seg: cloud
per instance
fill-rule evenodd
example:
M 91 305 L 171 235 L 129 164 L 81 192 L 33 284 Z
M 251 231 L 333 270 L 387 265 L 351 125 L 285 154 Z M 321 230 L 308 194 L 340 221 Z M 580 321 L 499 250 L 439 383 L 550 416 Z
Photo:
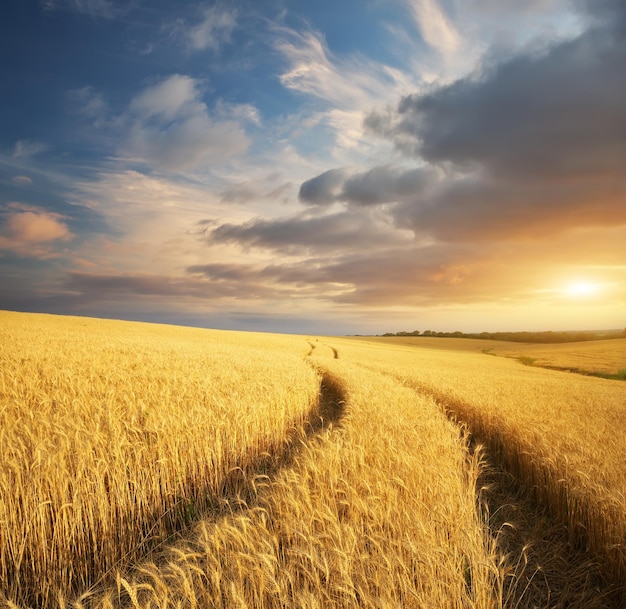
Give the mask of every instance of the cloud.
M 367 171 L 339 165 L 301 183 L 299 198 L 309 209 L 293 217 L 207 224 L 204 239 L 210 246 L 229 244 L 251 261 L 260 249 L 270 253 L 282 263 L 200 263 L 187 267 L 188 272 L 237 287 L 244 299 L 247 284 L 261 279 L 299 295 L 318 292 L 320 299 L 338 305 L 370 307 L 403 306 L 409 307 L 468 306 L 477 303 L 541 303 L 561 306 L 555 285 L 565 276 L 593 266 L 597 277 L 615 286 L 624 275 L 620 241 L 626 234 L 626 176 L 622 176 L 626 158 L 626 147 L 620 135 L 626 131 L 626 84 L 619 67 L 626 64 L 625 37 L 606 21 L 573 38 L 519 51 L 451 84 L 404 96 L 396 107 L 368 116 L 366 127 L 394 145 L 405 161 L 400 164 L 373 165 Z M 330 63 L 326 71 L 321 59 L 325 49 L 320 42 L 318 63 L 310 74 L 302 64 L 292 82 L 331 101 L 326 86 L 336 76 Z M 624 293 L 615 291 L 606 302 L 618 302 Z
M 477 11 L 491 13 L 508 13 L 512 11 L 529 12 L 546 9 L 550 5 L 555 3 L 555 0 L 517 0 L 513 3 L 507 2 L 503 2 L 500 0 L 470 0 L 467 4 L 471 7 L 473 11 Z
M 457 51 L 461 44 L 461 38 L 459 33 L 447 17 L 443 10 L 439 5 L 436 0 L 406 0 L 409 9 L 423 39 L 432 47 L 436 49 L 443 54 L 451 54 Z
M 60 215 L 35 206 L 13 203 L 0 207 L 0 250 L 8 250 L 25 257 L 33 257 L 43 259 L 53 257 L 55 252 L 48 246 L 53 242 L 72 240 L 73 235 Z
M 125 13 L 127 9 L 116 5 L 112 0 L 41 0 L 42 7 L 45 11 L 60 10 L 69 10 L 96 17 L 101 17 L 109 19 L 116 17 Z
M 393 211 L 397 226 L 410 227 L 418 234 L 428 234 L 445 241 L 493 241 L 524 240 L 533 241 L 552 238 L 555 234 L 589 226 L 601 226 L 608 227 L 626 223 L 626 212 L 622 203 L 626 187 L 626 180 L 617 178 L 606 182 L 577 180 L 572 179 L 571 184 L 490 179 L 484 177 L 451 179 L 428 198 L 404 203 Z
M 416 192 L 413 200 L 405 202 L 394 211 L 397 226 L 412 227 L 418 233 L 430 233 L 443 240 L 475 239 L 543 238 L 560 231 L 592 225 L 609 226 L 626 222 L 626 179 L 622 170 L 626 163 L 626 144 L 622 135 L 626 130 L 626 79 L 622 76 L 626 59 L 626 36 L 610 22 L 592 27 L 574 39 L 552 45 L 539 52 L 519 54 L 476 74 L 426 93 L 405 96 L 392 112 L 371 114 L 366 121 L 369 128 L 394 143 L 400 152 L 440 168 L 446 177 L 428 194 Z
M 345 180 L 348 174 L 346 169 L 331 169 L 321 174 L 302 183 L 299 192 L 299 200 L 305 203 L 320 205 L 327 205 L 337 200 L 341 187 Z
M 139 115 L 146 120 L 156 116 L 166 120 L 172 120 L 182 114 L 193 114 L 198 110 L 198 106 L 202 106 L 198 99 L 199 95 L 198 90 L 199 83 L 191 77 L 175 74 L 150 87 L 144 89 L 141 93 L 134 97 L 130 105 L 130 111 Z
M 318 254 L 336 251 L 344 251 L 354 248 L 378 248 L 402 242 L 408 236 L 386 224 L 384 219 L 366 211 L 343 212 L 321 216 L 312 216 L 301 215 L 289 218 L 272 220 L 254 219 L 241 225 L 223 224 L 207 233 L 208 243 L 234 243 L 244 247 L 255 247 L 291 255 L 298 255 L 314 252 Z
M 260 282 L 293 298 L 313 297 L 323 302 L 360 307 L 384 307 L 395 306 L 422 307 L 468 305 L 478 303 L 528 303 L 541 301 L 556 304 L 558 300 L 558 289 L 564 278 L 585 272 L 598 282 L 619 286 L 624 284 L 626 268 L 619 254 L 620 244 L 626 236 L 626 228 L 608 230 L 592 229 L 532 244 L 521 242 L 501 244 L 495 243 L 487 249 L 482 243 L 419 243 L 413 240 L 372 239 L 366 234 L 358 245 L 355 236 L 342 250 L 339 235 L 333 247 L 316 246 L 305 259 L 266 264 L 258 262 L 196 264 L 186 268 L 188 272 L 225 286 L 244 301 L 248 293 L 255 294 Z M 277 240 L 268 237 L 263 245 L 279 252 L 283 246 L 280 235 Z M 614 287 L 611 294 L 606 295 L 607 302 L 617 302 L 625 296 L 624 291 Z M 249 235 L 244 234 L 241 238 L 244 243 Z
M 139 274 L 91 273 L 71 272 L 63 285 L 64 289 L 74 292 L 84 301 L 116 302 L 131 299 L 137 300 L 171 298 L 181 299 L 186 302 L 199 300 L 207 302 L 241 298 L 241 288 L 236 280 L 232 281 L 226 276 L 223 282 L 219 276 L 213 277 L 214 281 L 207 281 L 206 274 L 195 272 L 206 277 L 181 277 L 143 273 Z M 252 300 L 277 298 L 283 295 L 281 290 L 271 286 L 259 276 L 249 272 L 247 277 L 246 298 Z
M 229 291 L 231 295 L 241 300 L 256 299 L 261 293 L 259 287 L 265 288 L 264 296 L 298 298 L 314 298 L 318 300 L 329 300 L 353 288 L 334 280 L 321 263 L 310 260 L 304 263 L 278 264 L 265 265 L 238 263 L 216 263 L 200 265 L 193 265 L 187 268 L 187 272 L 197 277 L 203 277 Z
M 347 110 L 366 107 L 373 102 L 385 99 L 394 86 L 406 84 L 405 77 L 399 72 L 380 63 L 371 61 L 363 57 L 351 56 L 341 58 L 333 56 L 321 35 L 314 31 L 295 32 L 286 28 L 280 28 L 274 45 L 288 62 L 288 69 L 280 75 L 280 81 L 286 88 L 311 95 L 331 103 L 336 108 Z
M 405 97 L 398 106 L 398 122 L 391 130 L 413 141 L 413 152 L 433 163 L 450 162 L 461 168 L 481 167 L 491 172 L 540 177 L 570 175 L 576 172 L 597 173 L 614 173 L 624 149 L 618 128 L 626 124 L 626 80 L 621 76 L 626 53 L 625 40 L 605 36 L 605 32 L 592 32 L 576 40 L 555 46 L 539 56 L 520 55 L 498 66 L 479 80 L 466 78 L 430 94 Z
M 477 280 L 475 257 L 468 263 L 466 253 L 435 246 L 425 249 L 409 244 L 402 248 L 388 244 L 385 248 L 374 247 L 360 251 L 353 248 L 339 256 L 328 257 L 320 256 L 301 261 L 265 265 L 253 264 L 218 264 L 194 265 L 187 268 L 189 273 L 231 286 L 239 298 L 245 299 L 249 291 L 248 285 L 256 286 L 260 281 L 295 297 L 306 295 L 331 303 L 370 306 L 400 305 L 427 306 L 474 301 L 492 297 L 491 277 Z
M 6 215 L 4 225 L 5 231 L 13 238 L 17 241 L 24 243 L 39 243 L 51 241 L 58 239 L 66 240 L 70 238 L 70 233 L 66 225 L 58 221 L 53 215 L 45 213 L 22 212 Z
M 342 154 L 358 153 L 364 146 L 371 147 L 380 143 L 363 131 L 363 113 L 388 99 L 390 95 L 405 93 L 413 88 L 414 84 L 410 74 L 358 54 L 338 55 L 331 52 L 326 43 L 322 34 L 313 30 L 296 31 L 286 27 L 275 27 L 274 47 L 287 63 L 279 77 L 281 84 L 286 88 L 308 98 L 314 112 L 298 118 L 301 127 L 315 128 L 315 136 L 319 138 L 324 129 L 331 138 L 332 153 L 336 157 Z M 318 154 L 322 153 L 321 146 L 317 145 Z
M 285 205 L 292 203 L 294 198 L 294 184 L 290 181 L 285 181 L 281 174 L 276 172 L 272 172 L 260 178 L 256 179 L 240 180 L 233 183 L 221 192 L 221 201 L 228 203 L 242 203 L 263 201 L 264 202 L 279 202 Z
M 586 13 L 593 21 L 600 21 L 603 25 L 609 22 L 616 31 L 620 31 L 626 20 L 626 7 L 621 0 L 574 0 L 574 4 L 582 11 Z
M 395 202 L 415 197 L 426 190 L 436 179 L 437 172 L 430 167 L 404 168 L 391 165 L 386 165 L 373 168 L 364 172 L 352 172 L 346 169 L 332 169 L 304 182 L 301 186 L 299 194 L 300 201 L 306 204 L 321 205 L 327 205 L 337 202 L 345 202 L 360 206 L 369 206 Z
M 374 205 L 399 201 L 418 196 L 428 188 L 435 178 L 436 173 L 432 169 L 423 167 L 408 169 L 403 169 L 389 165 L 372 168 L 368 171 L 353 175 L 345 181 L 337 199 L 360 205 Z
M 320 333 L 319 323 L 312 319 L 305 307 L 292 307 L 290 311 L 262 310 L 264 303 L 252 294 L 246 299 L 236 299 L 227 295 L 220 295 L 220 291 L 237 293 L 237 284 L 219 286 L 201 277 L 175 278 L 167 275 L 151 274 L 116 274 L 76 273 L 60 278 L 60 283 L 51 286 L 49 265 L 46 269 L 46 281 L 35 285 L 25 284 L 23 275 L 5 275 L 0 292 L 0 308 L 9 310 L 81 315 L 103 318 L 124 319 L 199 327 L 248 330 L 268 332 Z M 345 321 L 324 321 L 324 331 L 345 332 Z M 286 298 L 285 291 L 278 293 L 259 284 L 259 289 L 277 298 Z
M 240 205 L 237 200 L 225 200 L 220 188 L 222 181 L 215 182 L 213 176 L 186 178 L 182 176 L 156 175 L 121 169 L 115 161 L 107 168 L 76 183 L 68 203 L 80 208 L 79 215 L 89 219 L 89 228 L 99 230 L 97 235 L 90 233 L 86 240 L 78 240 L 73 246 L 72 269 L 90 271 L 96 268 L 102 273 L 133 276 L 156 275 L 174 280 L 187 266 L 206 261 L 237 261 L 244 257 L 238 251 L 238 246 L 226 241 L 208 246 L 206 236 L 220 224 L 241 225 L 251 218 L 250 205 Z M 264 173 L 264 179 L 251 181 L 249 185 L 256 208 L 265 209 L 276 200 L 270 197 L 272 185 L 276 179 L 283 180 L 282 174 L 275 172 L 271 174 Z M 272 254 L 257 251 L 254 257 L 256 262 L 271 258 Z M 78 267 L 76 258 L 88 261 L 93 267 Z M 261 200 L 254 191 L 258 188 L 258 194 L 268 197 Z M 284 210 L 284 204 L 280 203 L 276 206 Z
M 32 185 L 33 181 L 30 177 L 22 175 L 16 175 L 10 180 L 15 184 L 21 186 L 27 186 Z
M 47 150 L 48 146 L 40 142 L 24 139 L 20 139 L 15 143 L 12 155 L 15 158 L 29 158 Z
M 224 120 L 234 120 L 256 126 L 261 126 L 262 121 L 258 110 L 254 105 L 245 103 L 241 104 L 233 103 L 228 103 L 222 100 L 218 100 L 215 105 L 214 111 L 217 118 Z
M 222 45 L 230 41 L 231 35 L 236 26 L 236 19 L 237 15 L 236 11 L 229 11 L 217 5 L 207 7 L 203 12 L 202 20 L 198 23 L 183 30 L 184 39 L 189 46 L 191 50 L 198 51 L 208 49 L 217 52 Z
M 209 239 L 227 239 L 245 245 L 267 248 L 277 253 L 306 255 L 303 259 L 263 265 L 258 263 L 221 264 L 217 263 L 192 265 L 186 270 L 212 280 L 227 282 L 237 286 L 241 298 L 245 298 L 248 283 L 263 281 L 270 285 L 280 285 L 294 297 L 306 294 L 330 303 L 355 305 L 368 307 L 390 305 L 428 306 L 453 302 L 471 302 L 493 296 L 493 279 L 477 281 L 476 267 L 482 265 L 486 268 L 480 248 L 472 246 L 452 246 L 441 244 L 420 245 L 405 234 L 379 228 L 377 235 L 366 221 L 349 224 L 350 213 L 324 218 L 294 220 L 290 222 L 257 222 L 239 227 L 225 226 L 213 232 Z
M 211 213 L 225 222 L 248 218 L 251 213 L 241 214 L 234 205 L 221 203 L 218 194 L 214 193 L 210 183 L 198 178 L 191 180 L 178 176 L 154 175 L 121 168 L 112 161 L 109 167 L 104 167 L 96 174 L 74 183 L 72 192 L 68 194 L 68 203 L 81 209 L 80 214 L 91 219 L 92 225 L 99 228 L 101 239 L 90 235 L 89 241 L 74 248 L 78 255 L 95 263 L 102 269 L 136 273 L 145 270 L 147 263 L 152 273 L 173 274 L 194 260 L 189 250 L 203 249 L 196 237 L 190 236 L 197 228 L 197 223 Z
M 80 88 L 69 90 L 67 93 L 67 99 L 71 108 L 72 112 L 92 121 L 97 126 L 101 126 L 105 123 L 109 109 L 103 95 L 91 86 L 85 86 Z
M 89 86 L 68 93 L 78 115 L 93 121 L 105 120 L 122 158 L 109 160 L 67 194 L 103 236 L 79 243 L 70 264 L 75 271 L 55 287 L 78 310 L 120 310 L 198 311 L 206 307 L 224 310 L 275 310 L 277 300 L 296 308 L 306 301 L 319 316 L 344 310 L 355 316 L 370 308 L 410 310 L 502 301 L 528 302 L 555 284 L 555 276 L 563 269 L 624 265 L 622 250 L 625 182 L 617 170 L 624 165 L 618 136 L 623 130 L 623 43 L 616 25 L 619 3 L 605 0 L 592 17 L 593 3 L 581 2 L 580 24 L 590 24 L 586 32 L 565 42 L 544 42 L 519 50 L 534 30 L 529 26 L 499 55 L 494 50 L 474 73 L 456 79 L 496 35 L 471 43 L 494 22 L 513 23 L 521 14 L 528 24 L 549 21 L 550 0 L 522 0 L 507 7 L 492 0 L 470 0 L 483 8 L 475 23 L 464 22 L 459 2 L 416 0 L 410 6 L 424 40 L 416 35 L 410 18 L 398 27 L 414 39 L 395 57 L 404 72 L 361 55 L 333 52 L 319 32 L 271 26 L 272 44 L 282 60 L 279 82 L 302 102 L 298 111 L 263 125 L 256 106 L 212 100 L 214 83 L 180 73 L 158 78 L 138 87 L 115 117 L 105 97 Z M 21 208 L 2 213 L 0 235 L 17 252 L 17 242 L 52 254 L 67 243 L 69 220 L 54 215 L 35 225 L 43 210 Z M 212 7 L 170 30 L 175 44 L 217 53 L 236 34 L 237 18 Z M 233 159 L 262 128 L 252 154 Z M 364 113 L 387 102 L 390 107 L 363 120 Z M 159 171 L 185 172 L 196 169 L 191 180 Z M 14 173 L 31 172 L 16 161 Z M 558 26 L 559 35 L 578 29 Z M 298 193 L 301 207 L 293 208 Z
M 170 171 L 180 171 L 194 168 L 204 163 L 225 159 L 246 150 L 250 143 L 240 120 L 233 119 L 217 120 L 210 116 L 207 106 L 201 99 L 201 82 L 186 75 L 175 74 L 145 89 L 131 100 L 126 119 L 129 124 L 129 133 L 123 151 L 132 157 Z

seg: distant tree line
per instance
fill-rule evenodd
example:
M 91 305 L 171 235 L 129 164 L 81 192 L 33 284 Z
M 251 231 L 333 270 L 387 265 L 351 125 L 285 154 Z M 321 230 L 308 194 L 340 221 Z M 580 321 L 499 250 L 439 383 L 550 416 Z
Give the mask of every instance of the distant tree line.
M 626 328 L 622 330 L 584 331 L 562 331 L 556 332 L 552 331 L 532 332 L 525 331 L 517 332 L 496 332 L 464 333 L 460 331 L 448 332 L 439 332 L 428 330 L 421 332 L 417 330 L 383 334 L 384 337 L 418 337 L 469 338 L 476 339 L 536 343 L 559 343 L 619 338 L 626 337 Z

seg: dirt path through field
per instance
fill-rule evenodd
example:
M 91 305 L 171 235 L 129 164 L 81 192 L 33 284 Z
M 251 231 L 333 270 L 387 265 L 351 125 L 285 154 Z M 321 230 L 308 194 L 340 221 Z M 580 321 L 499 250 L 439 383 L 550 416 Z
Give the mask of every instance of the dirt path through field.
M 291 465 L 295 457 L 302 449 L 305 444 L 313 440 L 316 435 L 331 426 L 338 426 L 343 415 L 345 400 L 340 385 L 327 375 L 323 375 L 320 382 L 320 390 L 317 405 L 307 416 L 301 426 L 293 428 L 282 448 L 271 454 L 267 453 L 255 459 L 250 459 L 250 465 L 245 468 L 233 468 L 222 484 L 221 491 L 214 499 L 210 510 L 216 515 L 226 512 L 230 513 L 238 507 L 247 508 L 256 501 L 258 483 L 269 481 L 283 469 Z M 206 518 L 207 514 L 202 514 L 202 518 Z
M 253 459 L 244 456 L 243 462 L 249 461 L 249 465 L 244 468 L 238 467 L 233 468 L 222 482 L 220 492 L 211 497 L 209 509 L 196 512 L 190 504 L 180 508 L 188 511 L 187 528 L 176 532 L 145 554 L 144 559 L 153 561 L 157 564 L 166 559 L 160 554 L 183 540 L 190 532 L 194 524 L 201 520 L 207 522 L 216 521 L 225 516 L 255 508 L 263 488 L 268 486 L 284 469 L 291 467 L 297 455 L 321 433 L 325 430 L 340 425 L 344 413 L 345 397 L 339 384 L 328 375 L 321 374 L 318 400 L 301 425 L 294 426 L 289 436 L 280 449 Z M 112 583 L 113 569 L 97 579 L 88 593 Z M 120 591 L 120 607 L 127 601 L 132 606 L 132 599 Z M 118 564 L 115 570 L 123 569 L 123 564 Z
M 566 524 L 557 522 L 551 515 L 548 507 L 537 502 L 535 489 L 524 487 L 498 456 L 502 451 L 495 436 L 483 437 L 470 426 L 469 431 L 472 436 L 472 443 L 476 448 L 482 441 L 483 461 L 482 473 L 477 488 L 477 502 L 485 512 L 485 520 L 497 542 L 500 555 L 510 573 L 505 584 L 506 607 L 525 608 L 576 609 L 618 609 L 622 606 L 619 597 L 619 582 L 614 582 L 598 560 L 586 552 L 584 539 L 572 538 Z M 416 392 L 432 396 L 450 419 L 462 425 L 468 424 L 461 415 L 467 409 L 455 407 L 454 401 L 427 389 L 413 386 Z
M 499 445 L 490 446 L 489 437 L 484 437 L 470 427 L 472 450 L 480 450 L 482 462 L 481 474 L 476 488 L 478 509 L 483 510 L 483 517 L 497 543 L 499 556 L 508 573 L 504 586 L 505 607 L 519 609 L 619 609 L 623 606 L 620 599 L 620 583 L 613 581 L 600 561 L 584 551 L 584 540 L 571 539 L 566 524 L 557 522 L 550 514 L 546 506 L 538 504 L 533 489 L 522 486 L 498 456 L 501 452 Z M 389 372 L 384 374 L 419 393 L 433 397 L 447 417 L 457 424 L 469 427 L 462 416 L 466 406 L 456 407 L 452 398 Z M 361 364 L 363 368 L 382 373 L 378 367 Z
M 311 340 L 307 340 L 310 347 L 307 357 L 309 357 L 319 348 L 315 355 L 320 356 L 331 356 L 335 359 L 339 359 L 339 354 L 338 350 L 334 347 L 326 343 L 319 341 L 319 339 L 315 339 L 315 343 Z
M 619 603 L 602 579 L 601 565 L 591 557 L 569 541 L 566 527 L 557 523 L 533 501 L 527 489 L 522 488 L 510 474 L 495 464 L 488 450 L 481 447 L 483 454 L 481 472 L 477 487 L 477 501 L 484 513 L 484 519 L 497 543 L 497 547 L 500 558 L 506 564 L 507 574 L 504 583 L 505 607 L 519 608 L 582 609 L 619 609 Z

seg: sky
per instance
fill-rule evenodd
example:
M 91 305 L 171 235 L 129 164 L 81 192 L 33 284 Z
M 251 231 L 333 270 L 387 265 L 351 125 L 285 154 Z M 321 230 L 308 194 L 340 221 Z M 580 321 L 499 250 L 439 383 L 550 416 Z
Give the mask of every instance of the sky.
M 0 309 L 105 317 L 229 329 L 312 334 L 373 334 L 406 330 L 463 331 L 605 329 L 626 326 L 626 4 L 621 0 L 180 0 L 2 0 L 0 14 Z

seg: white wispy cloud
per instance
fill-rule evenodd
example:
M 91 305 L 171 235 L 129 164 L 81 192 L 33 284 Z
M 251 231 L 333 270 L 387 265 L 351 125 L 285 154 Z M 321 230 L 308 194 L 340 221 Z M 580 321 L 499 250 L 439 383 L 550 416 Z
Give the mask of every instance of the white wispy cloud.
M 416 80 L 412 74 L 358 54 L 338 55 L 331 52 L 321 34 L 311 29 L 296 31 L 286 27 L 276 27 L 274 46 L 284 59 L 287 67 L 279 74 L 279 80 L 284 87 L 300 94 L 312 103 L 304 107 L 298 119 L 300 130 L 308 131 L 307 138 L 309 142 L 319 138 L 322 131 L 326 130 L 333 141 L 324 145 L 334 161 L 349 164 L 356 162 L 364 155 L 372 155 L 372 150 L 381 144 L 369 136 L 362 126 L 365 114 L 378 105 L 385 104 L 417 88 Z M 316 149 L 320 156 L 324 154 L 321 143 Z
M 231 120 L 235 120 L 257 126 L 261 126 L 262 123 L 260 114 L 258 110 L 254 105 L 245 103 L 244 104 L 228 103 L 223 100 L 218 100 L 215 105 L 214 112 L 215 116 L 221 119 Z
M 130 105 L 130 111 L 142 115 L 146 118 L 157 116 L 170 120 L 183 113 L 194 113 L 202 105 L 198 98 L 198 81 L 188 76 L 175 74 L 158 83 L 146 88 L 140 93 L 134 97 Z
M 300 32 L 280 27 L 275 45 L 287 62 L 289 67 L 280 76 L 280 81 L 286 88 L 316 97 L 344 109 L 361 108 L 375 100 L 385 99 L 397 83 L 397 73 L 387 69 L 385 65 L 365 58 L 353 55 L 341 58 L 332 55 L 320 33 L 311 30 Z
M 109 119 L 110 110 L 107 102 L 103 94 L 91 86 L 85 86 L 80 88 L 70 90 L 66 93 L 66 97 L 70 111 L 74 114 L 79 116 L 87 120 L 97 127 L 104 127 Z
M 124 9 L 117 6 L 110 0 L 41 0 L 41 6 L 45 11 L 62 10 L 69 10 L 93 16 L 107 18 L 113 18 L 124 13 Z
M 85 86 L 80 88 L 68 91 L 67 96 L 69 101 L 75 104 L 79 113 L 90 118 L 96 118 L 101 116 L 106 112 L 108 107 L 103 95 L 91 86 Z
M 188 47 L 192 51 L 200 51 L 208 49 L 215 52 L 219 50 L 221 46 L 229 42 L 232 34 L 237 24 L 237 11 L 216 5 L 206 7 L 201 13 L 200 20 L 192 24 L 182 21 L 177 22 L 174 28 L 180 38 Z
M 229 118 L 222 119 L 211 115 L 208 107 L 202 100 L 202 82 L 186 75 L 174 74 L 147 88 L 133 98 L 125 118 L 128 124 L 128 136 L 121 152 L 156 167 L 172 171 L 181 171 L 191 169 L 208 162 L 221 161 L 246 150 L 250 144 L 243 125 L 242 114 L 248 118 L 254 114 L 252 105 L 240 111 L 238 116 L 235 110 Z
M 48 146 L 41 142 L 25 139 L 16 140 L 13 150 L 12 155 L 15 158 L 26 158 L 31 157 L 47 150 Z
M 32 178 L 22 175 L 16 175 L 10 180 L 15 184 L 16 184 L 20 186 L 28 186 L 32 184 L 33 182 Z
M 75 248 L 77 257 L 113 271 L 152 272 L 156 271 L 171 273 L 180 272 L 182 266 L 198 262 L 198 252 L 207 250 L 194 234 L 199 222 L 208 216 L 219 217 L 231 222 L 241 222 L 250 219 L 250 212 L 242 211 L 241 206 L 232 200 L 224 201 L 219 188 L 210 181 L 188 180 L 165 175 L 151 175 L 126 168 L 121 164 L 112 161 L 110 167 L 104 168 L 94 176 L 76 182 L 68 196 L 68 203 L 87 209 L 109 228 L 97 238 L 92 237 L 80 248 Z
M 407 0 L 407 4 L 415 23 L 425 42 L 445 55 L 455 53 L 461 45 L 462 40 L 458 31 L 436 0 Z

